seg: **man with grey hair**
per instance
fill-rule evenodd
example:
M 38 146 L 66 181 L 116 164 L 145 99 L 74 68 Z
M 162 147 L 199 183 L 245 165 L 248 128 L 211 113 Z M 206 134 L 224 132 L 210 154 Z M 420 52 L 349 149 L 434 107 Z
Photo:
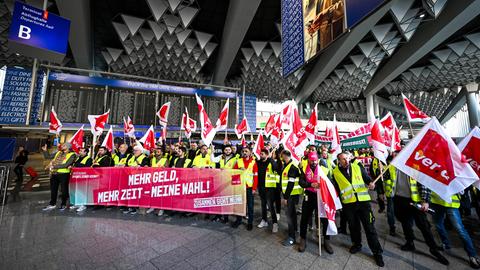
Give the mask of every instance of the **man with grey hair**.
M 50 183 L 51 199 L 48 206 L 43 209 L 45 211 L 54 210 L 56 206 L 58 195 L 58 187 L 61 186 L 61 205 L 59 209 L 62 211 L 66 209 L 67 202 L 69 193 L 68 188 L 71 168 L 76 158 L 75 152 L 71 152 L 71 144 L 68 142 L 62 144 L 59 151 L 55 153 L 51 154 L 47 151 L 47 145 L 43 145 L 42 149 L 45 159 L 52 159 L 48 166 L 46 168 L 50 173 Z

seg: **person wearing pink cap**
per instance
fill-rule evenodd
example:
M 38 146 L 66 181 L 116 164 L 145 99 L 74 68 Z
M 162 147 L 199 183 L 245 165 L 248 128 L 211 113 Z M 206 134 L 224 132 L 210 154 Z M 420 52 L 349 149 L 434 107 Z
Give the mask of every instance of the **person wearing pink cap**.
M 317 191 L 319 187 L 319 177 L 320 169 L 326 177 L 329 173 L 329 171 L 325 164 L 319 164 L 319 160 L 317 154 L 313 151 L 308 153 L 308 165 L 302 168 L 299 182 L 300 186 L 305 189 L 302 207 L 302 214 L 300 224 L 300 242 L 298 248 L 298 252 L 304 252 L 306 247 L 306 239 L 308 224 L 311 219 L 314 212 L 317 207 Z M 326 234 L 328 225 L 328 220 L 325 218 L 321 218 L 322 234 L 324 236 L 323 247 L 328 254 L 333 254 L 333 250 L 330 244 L 330 237 Z

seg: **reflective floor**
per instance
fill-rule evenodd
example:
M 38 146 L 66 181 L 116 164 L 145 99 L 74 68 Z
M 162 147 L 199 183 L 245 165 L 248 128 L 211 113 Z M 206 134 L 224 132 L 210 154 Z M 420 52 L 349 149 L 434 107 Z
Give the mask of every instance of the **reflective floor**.
M 246 231 L 244 225 L 235 230 L 226 225 L 205 220 L 203 215 L 188 217 L 159 217 L 152 215 L 125 215 L 117 209 L 108 211 L 104 209 L 94 211 L 90 209 L 80 215 L 72 211 L 61 212 L 57 209 L 46 213 L 41 210 L 47 203 L 48 192 L 22 193 L 23 201 L 8 204 L 5 208 L 5 216 L 0 228 L 0 269 L 190 269 L 377 269 L 365 242 L 362 252 L 352 255 L 347 252 L 350 242 L 348 235 L 333 236 L 334 255 L 323 254 L 318 257 L 318 242 L 313 240 L 313 234 L 310 233 L 306 253 L 299 253 L 291 247 L 283 247 L 280 243 L 286 235 L 285 216 L 281 218 L 279 234 L 273 234 L 267 229 L 254 228 L 251 232 Z M 421 241 L 416 241 L 417 253 L 400 251 L 399 246 L 403 243 L 401 228 L 398 237 L 389 237 L 384 214 L 377 214 L 377 227 L 384 250 L 385 269 L 470 269 L 465 253 L 455 232 L 451 232 L 453 248 L 447 257 L 450 261 L 450 267 L 444 266 L 432 259 L 425 244 Z M 466 221 L 466 226 L 474 230 L 472 237 L 478 249 L 480 242 L 480 226 L 475 218 Z M 260 216 L 259 200 L 256 196 L 256 217 Z M 421 235 L 417 232 L 417 236 L 421 240 Z

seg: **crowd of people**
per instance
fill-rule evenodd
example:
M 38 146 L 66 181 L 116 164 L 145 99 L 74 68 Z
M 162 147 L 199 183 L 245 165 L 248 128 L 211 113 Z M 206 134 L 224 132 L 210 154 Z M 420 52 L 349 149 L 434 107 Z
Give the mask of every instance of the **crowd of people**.
M 72 152 L 70 143 L 62 143 L 57 153 L 49 153 L 46 146 L 42 148 L 45 158 L 52 159 L 47 168 L 51 174 L 51 199 L 49 205 L 43 210 L 52 210 L 57 208 L 58 187 L 61 187 L 61 203 L 59 209 L 75 208 L 79 212 L 85 211 L 87 207 L 83 205 L 69 205 L 68 182 L 72 167 L 121 167 L 198 168 L 238 169 L 246 171 L 241 177 L 246 186 L 246 230 L 252 230 L 256 219 L 254 215 L 254 200 L 257 194 L 261 203 L 261 219 L 257 227 L 270 229 L 273 234 L 279 231 L 279 220 L 285 218 L 287 222 L 287 237 L 282 244 L 286 246 L 295 246 L 300 253 L 306 250 L 308 230 L 316 227 L 323 237 L 321 245 L 327 253 L 333 254 L 334 250 L 330 242 L 331 236 L 327 235 L 328 220 L 322 217 L 319 224 L 317 207 L 318 177 L 319 170 L 323 171 L 335 188 L 342 204 L 339 216 L 340 222 L 339 233 L 350 234 L 351 244 L 349 252 L 353 254 L 362 250 L 362 227 L 375 262 L 380 267 L 384 266 L 382 246 L 379 241 L 375 225 L 375 215 L 372 209 L 371 191 L 376 190 L 379 213 L 386 212 L 390 235 L 397 236 L 396 226 L 397 220 L 401 225 L 405 240 L 402 251 L 415 251 L 413 224 L 418 227 L 433 258 L 445 265 L 449 264 L 448 260 L 441 252 L 452 248 L 445 227 L 446 222 L 460 234 L 471 268 L 480 269 L 480 263 L 472 240 L 462 223 L 462 217 L 469 216 L 471 208 L 480 209 L 477 189 L 470 187 L 462 194 L 454 195 L 450 204 L 421 184 L 389 164 L 395 154 L 393 152 L 386 165 L 373 157 L 371 149 L 345 151 L 333 157 L 327 145 L 308 146 L 301 161 L 297 163 L 292 160 L 292 153 L 279 147 L 266 143 L 257 159 L 252 152 L 253 145 L 241 146 L 230 145 L 226 140 L 222 148 L 222 154 L 216 157 L 214 147 L 208 147 L 200 142 L 165 144 L 159 145 L 150 152 L 139 145 L 116 144 L 114 151 L 110 152 L 106 147 L 96 146 L 94 158 L 90 157 L 88 148 L 81 148 L 78 155 Z M 178 212 L 156 209 L 122 208 L 123 213 L 133 215 L 138 214 L 174 215 Z M 231 226 L 236 229 L 243 223 L 241 215 L 233 218 L 225 215 L 208 216 L 204 217 L 227 224 L 232 218 Z M 442 244 L 437 243 L 429 223 L 433 222 Z M 428 218 L 427 213 L 432 213 L 432 219 Z M 369 169 L 364 168 L 367 159 Z M 284 214 L 280 211 L 283 206 Z

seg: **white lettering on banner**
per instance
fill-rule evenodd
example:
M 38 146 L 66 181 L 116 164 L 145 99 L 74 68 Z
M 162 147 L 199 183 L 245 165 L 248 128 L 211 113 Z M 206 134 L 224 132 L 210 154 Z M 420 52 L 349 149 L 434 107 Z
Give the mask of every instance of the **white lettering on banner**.
M 150 184 L 150 180 L 152 176 L 151 173 L 144 173 L 142 174 L 137 174 L 129 175 L 128 185 L 135 185 Z
M 473 169 L 475 171 L 478 173 L 480 172 L 480 167 L 479 163 L 471 158 L 468 158 L 467 161 Z
M 433 161 L 417 151 L 416 153 L 415 151 L 415 160 L 420 161 L 423 165 L 431 170 L 433 170 L 438 167 L 438 168 L 442 168 L 441 167 L 438 163 L 433 163 Z M 446 170 L 442 170 L 441 173 L 441 175 L 444 179 L 449 180 L 448 172 Z
M 178 179 L 176 175 L 176 171 L 174 170 L 170 170 L 172 171 L 156 171 L 153 173 L 153 177 L 152 181 L 153 183 L 172 182 L 178 182 Z
M 214 207 L 232 205 L 238 204 L 242 204 L 242 196 L 240 195 L 234 195 L 230 196 L 213 197 L 205 198 L 199 198 L 194 200 L 194 208 Z
M 99 192 L 98 194 L 97 203 L 105 203 L 109 202 L 118 201 L 119 190 L 113 190 L 111 191 Z
M 172 184 L 174 185 L 155 186 L 152 187 L 151 193 L 151 197 L 159 197 L 172 196 L 176 196 L 180 195 L 180 191 L 181 185 L 179 184 Z
M 202 182 L 193 182 L 183 183 L 182 186 L 183 193 L 184 195 L 197 194 L 209 193 L 210 190 L 209 189 L 210 184 L 207 180 L 204 187 L 204 183 Z
M 132 188 L 130 189 L 123 189 L 121 190 L 122 194 L 120 200 L 141 199 L 141 190 L 142 192 L 143 188 Z
M 19 29 L 18 36 L 18 37 L 24 39 L 30 39 L 31 37 L 30 32 L 31 34 L 31 29 L 29 27 L 22 25 L 21 24 Z

